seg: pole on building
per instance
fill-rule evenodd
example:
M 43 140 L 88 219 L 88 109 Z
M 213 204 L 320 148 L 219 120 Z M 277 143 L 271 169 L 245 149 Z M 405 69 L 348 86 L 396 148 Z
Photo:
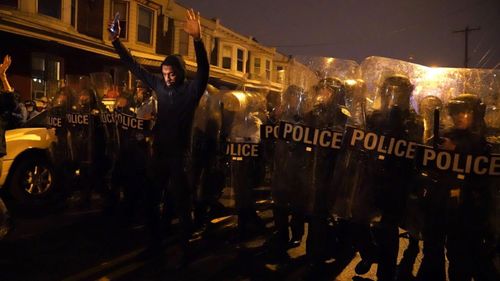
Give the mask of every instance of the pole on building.
M 468 24 L 465 29 L 453 31 L 453 33 L 464 33 L 465 35 L 465 48 L 464 67 L 467 68 L 468 66 L 468 59 L 469 61 L 468 52 L 468 36 L 469 32 L 480 30 L 480 27 L 469 28 Z

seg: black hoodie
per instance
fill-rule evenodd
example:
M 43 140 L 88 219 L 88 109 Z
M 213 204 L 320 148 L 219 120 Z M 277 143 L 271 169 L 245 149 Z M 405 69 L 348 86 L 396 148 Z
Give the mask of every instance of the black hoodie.
M 11 118 L 12 111 L 15 109 L 16 105 L 14 93 L 6 92 L 0 92 L 0 157 L 6 156 L 6 147 L 5 132 L 8 126 L 8 124 Z
M 131 71 L 136 76 L 156 92 L 158 100 L 158 113 L 154 130 L 155 149 L 159 149 L 162 153 L 171 156 L 183 156 L 189 147 L 189 141 L 194 112 L 207 86 L 209 74 L 209 65 L 206 51 L 202 41 L 194 41 L 197 65 L 197 72 L 194 80 L 190 81 L 185 80 L 186 74 L 185 63 L 180 55 L 171 55 L 166 58 L 161 65 L 171 65 L 177 75 L 176 84 L 170 87 L 166 85 L 163 77 L 154 75 L 150 73 L 134 60 L 122 43 L 117 38 L 113 44 L 122 61 Z

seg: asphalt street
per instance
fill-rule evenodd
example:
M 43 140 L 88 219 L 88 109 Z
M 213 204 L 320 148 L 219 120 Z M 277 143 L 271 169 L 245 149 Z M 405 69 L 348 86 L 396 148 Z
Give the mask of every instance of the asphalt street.
M 288 250 L 291 258 L 285 266 L 275 264 L 266 258 L 267 250 L 264 243 L 271 233 L 273 226 L 269 200 L 259 201 L 259 215 L 264 219 L 267 229 L 250 239 L 243 241 L 237 240 L 236 223 L 236 216 L 230 215 L 214 219 L 202 238 L 191 241 L 192 255 L 191 261 L 187 266 L 179 267 L 180 261 L 179 248 L 175 242 L 175 236 L 166 234 L 167 241 L 162 255 L 146 259 L 140 256 L 146 242 L 146 231 L 140 214 L 130 217 L 125 217 L 118 214 L 103 214 L 100 200 L 96 196 L 89 207 L 82 208 L 77 205 L 35 216 L 23 216 L 15 217 L 16 227 L 6 240 L 0 242 L 0 281 L 31 280 L 66 280 L 70 281 L 87 280 L 239 280 L 301 280 L 306 270 L 305 247 L 305 236 L 300 247 Z M 317 280 L 375 280 L 376 265 L 365 275 L 355 277 L 354 267 L 360 259 L 359 254 L 330 260 L 327 266 Z M 400 257 L 407 244 L 407 239 L 401 238 Z M 418 269 L 421 257 L 419 254 L 414 270 Z M 226 201 L 226 205 L 230 206 L 232 202 Z

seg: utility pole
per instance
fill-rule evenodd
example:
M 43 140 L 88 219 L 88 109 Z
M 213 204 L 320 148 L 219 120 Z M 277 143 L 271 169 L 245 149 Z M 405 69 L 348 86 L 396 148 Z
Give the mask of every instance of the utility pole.
M 465 35 L 465 50 L 464 67 L 467 68 L 468 66 L 468 36 L 469 32 L 480 30 L 480 27 L 470 28 L 469 28 L 468 24 L 465 29 L 453 31 L 453 33 L 464 33 Z

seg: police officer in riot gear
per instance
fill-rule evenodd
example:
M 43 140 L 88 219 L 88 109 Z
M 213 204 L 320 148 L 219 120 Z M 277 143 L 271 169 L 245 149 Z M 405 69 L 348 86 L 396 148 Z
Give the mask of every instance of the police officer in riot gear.
M 136 154 L 141 152 L 144 156 L 144 151 L 138 152 L 139 148 L 137 144 L 138 140 L 136 136 L 137 132 L 131 128 L 124 127 L 119 123 L 115 123 L 115 129 L 118 146 L 118 150 L 116 153 L 116 157 L 112 174 L 112 183 L 114 192 L 119 194 L 121 189 L 123 192 L 123 215 L 130 218 L 133 214 L 138 202 L 141 198 L 141 194 L 140 190 L 144 185 L 142 181 L 145 177 L 144 173 L 140 174 L 138 169 L 143 169 L 146 164 L 144 161 L 138 161 Z M 129 91 L 121 91 L 115 102 L 113 113 L 116 119 L 118 115 L 131 116 L 135 115 L 134 109 L 133 96 Z
M 105 156 L 107 131 L 99 117 L 103 106 L 99 101 L 95 89 L 91 87 L 90 82 L 85 78 L 80 80 L 81 84 L 81 88 L 70 110 L 72 114 L 70 130 L 71 138 L 71 152 L 75 157 L 77 168 L 80 172 L 80 187 L 82 191 L 80 206 L 83 207 L 90 205 L 92 191 L 98 191 L 107 201 L 108 191 L 108 187 L 105 178 L 109 166 Z
M 204 231 L 208 225 L 210 218 L 220 215 L 224 211 L 224 207 L 218 200 L 224 187 L 225 175 L 218 157 L 221 147 L 221 135 L 222 115 L 221 96 L 219 90 L 208 84 L 207 89 L 201 100 L 195 113 L 193 126 L 192 149 L 192 181 L 194 193 L 194 222 L 197 230 Z
M 287 140 L 278 139 L 274 145 L 273 162 L 273 171 L 271 183 L 271 189 L 274 203 L 273 208 L 273 215 L 275 227 L 275 232 L 267 243 L 273 258 L 280 262 L 284 262 L 289 258 L 287 252 L 289 245 L 298 246 L 304 234 L 304 226 L 305 220 L 304 209 L 301 204 L 297 203 L 295 199 L 301 196 L 293 194 L 305 188 L 306 183 L 302 176 L 309 166 L 301 167 L 305 163 L 304 158 L 306 153 L 301 145 L 293 143 Z M 278 116 L 269 115 L 272 118 L 280 118 L 276 121 L 284 121 L 299 124 L 303 123 L 306 114 L 309 110 L 306 100 L 306 93 L 304 89 L 295 85 L 290 85 L 283 94 Z M 277 113 L 276 110 L 269 110 L 270 113 Z M 289 228 L 291 229 L 292 237 L 289 234 Z M 290 214 L 291 220 L 288 219 Z
M 73 89 L 63 84 L 56 93 L 48 109 L 49 121 L 49 127 L 55 128 L 55 134 L 57 138 L 57 142 L 51 146 L 51 155 L 54 162 L 55 171 L 56 175 L 55 180 L 59 181 L 57 185 L 65 187 L 69 185 L 69 181 L 73 179 L 74 173 L 73 169 L 75 168 L 74 158 L 71 153 L 71 141 L 68 141 L 68 134 L 69 130 L 67 117 L 66 114 L 70 112 L 70 108 L 74 102 L 76 95 Z M 66 193 L 70 191 L 65 189 Z
M 264 110 L 264 101 L 263 97 L 256 93 L 235 91 L 230 91 L 225 93 L 222 101 L 224 105 L 224 117 L 229 117 L 232 119 L 227 127 L 229 132 L 226 152 L 230 155 L 231 185 L 233 189 L 235 197 L 235 205 L 238 218 L 238 223 L 237 227 L 239 239 L 245 240 L 265 231 L 265 226 L 262 220 L 259 216 L 255 205 L 254 190 L 261 183 L 262 177 L 262 155 L 259 151 L 258 146 L 261 140 L 260 127 L 263 122 L 262 117 Z
M 423 201 L 423 197 L 428 193 L 426 185 L 428 178 L 422 177 L 422 179 L 415 184 L 410 192 L 407 203 L 405 222 L 401 227 L 409 231 L 400 235 L 408 239 L 408 246 L 404 252 L 397 269 L 397 280 L 404 281 L 413 278 L 413 269 L 417 255 L 420 253 L 419 240 L 422 236 L 423 213 L 425 208 Z M 442 110 L 443 106 L 441 99 L 436 96 L 429 95 L 422 98 L 419 103 L 419 112 L 424 124 L 423 143 L 428 145 L 437 144 L 439 139 L 434 138 L 434 134 L 439 131 L 439 121 L 434 119 L 441 116 L 435 112 Z M 426 175 L 429 173 L 423 173 Z
M 345 254 L 343 249 L 337 248 L 336 239 L 343 239 L 339 236 L 341 225 L 332 222 L 329 226 L 329 211 L 327 201 L 327 194 L 333 183 L 333 175 L 338 151 L 330 148 L 316 147 L 313 156 L 312 179 L 313 191 L 312 204 L 307 208 L 306 215 L 309 224 L 307 240 L 306 253 L 310 261 L 310 277 L 321 273 L 321 268 L 325 261 L 333 254 L 338 258 Z M 345 93 L 346 91 L 344 83 L 338 78 L 326 78 L 319 81 L 319 83 L 314 87 L 313 108 L 306 118 L 310 119 L 309 123 L 313 127 L 319 129 L 327 129 L 343 133 L 347 119 L 350 114 L 345 105 Z M 336 253 L 329 253 L 328 250 L 339 251 Z
M 348 237 L 344 237 L 344 241 L 358 251 L 361 257 L 361 261 L 356 266 L 354 271 L 358 274 L 364 274 L 368 272 L 372 264 L 376 259 L 376 248 L 370 223 L 375 208 L 369 205 L 372 201 L 371 183 L 372 178 L 366 171 L 370 169 L 369 160 L 369 156 L 363 151 L 352 150 L 345 147 L 340 151 L 335 168 L 334 182 L 330 197 L 332 202 L 331 211 L 333 216 L 338 217 L 338 221 L 343 223 L 346 227 L 345 231 L 348 233 Z M 349 126 L 360 129 L 366 129 L 366 85 L 364 81 L 360 79 L 349 79 L 344 81 L 346 89 L 346 105 L 350 113 L 350 117 L 347 122 Z
M 371 172 L 374 178 L 375 204 L 380 211 L 381 218 L 376 230 L 376 239 L 379 246 L 377 280 L 391 280 L 395 277 L 398 251 L 399 247 L 399 238 L 398 227 L 405 209 L 405 203 L 411 179 L 415 176 L 412 167 L 412 163 L 406 159 L 399 159 L 389 156 L 383 160 L 371 159 L 373 165 Z M 374 111 L 367 119 L 367 130 L 395 138 L 421 142 L 423 131 L 423 124 L 419 117 L 410 108 L 410 98 L 414 87 L 407 77 L 400 75 L 393 75 L 385 78 L 379 90 L 381 106 L 379 110 Z
M 135 107 L 135 113 L 137 117 L 143 119 L 150 120 L 156 117 L 157 111 L 157 100 L 153 94 L 152 89 L 146 86 L 141 80 L 136 80 L 136 89 L 134 97 Z
M 446 246 L 449 263 L 448 274 L 450 280 L 498 280 L 499 276 L 493 264 L 495 239 L 492 222 L 489 217 L 494 211 L 495 205 L 492 191 L 495 187 L 494 179 L 472 174 L 461 179 L 454 174 L 437 174 L 433 185 L 428 189 L 426 215 L 424 230 L 424 258 L 418 276 L 418 280 L 446 280 L 445 269 L 444 247 Z M 454 126 L 445 132 L 440 140 L 439 149 L 454 151 L 463 155 L 489 155 L 491 146 L 486 142 L 484 134 L 485 129 L 484 118 L 485 106 L 476 95 L 465 93 L 451 99 L 447 104 L 448 113 L 452 120 Z

